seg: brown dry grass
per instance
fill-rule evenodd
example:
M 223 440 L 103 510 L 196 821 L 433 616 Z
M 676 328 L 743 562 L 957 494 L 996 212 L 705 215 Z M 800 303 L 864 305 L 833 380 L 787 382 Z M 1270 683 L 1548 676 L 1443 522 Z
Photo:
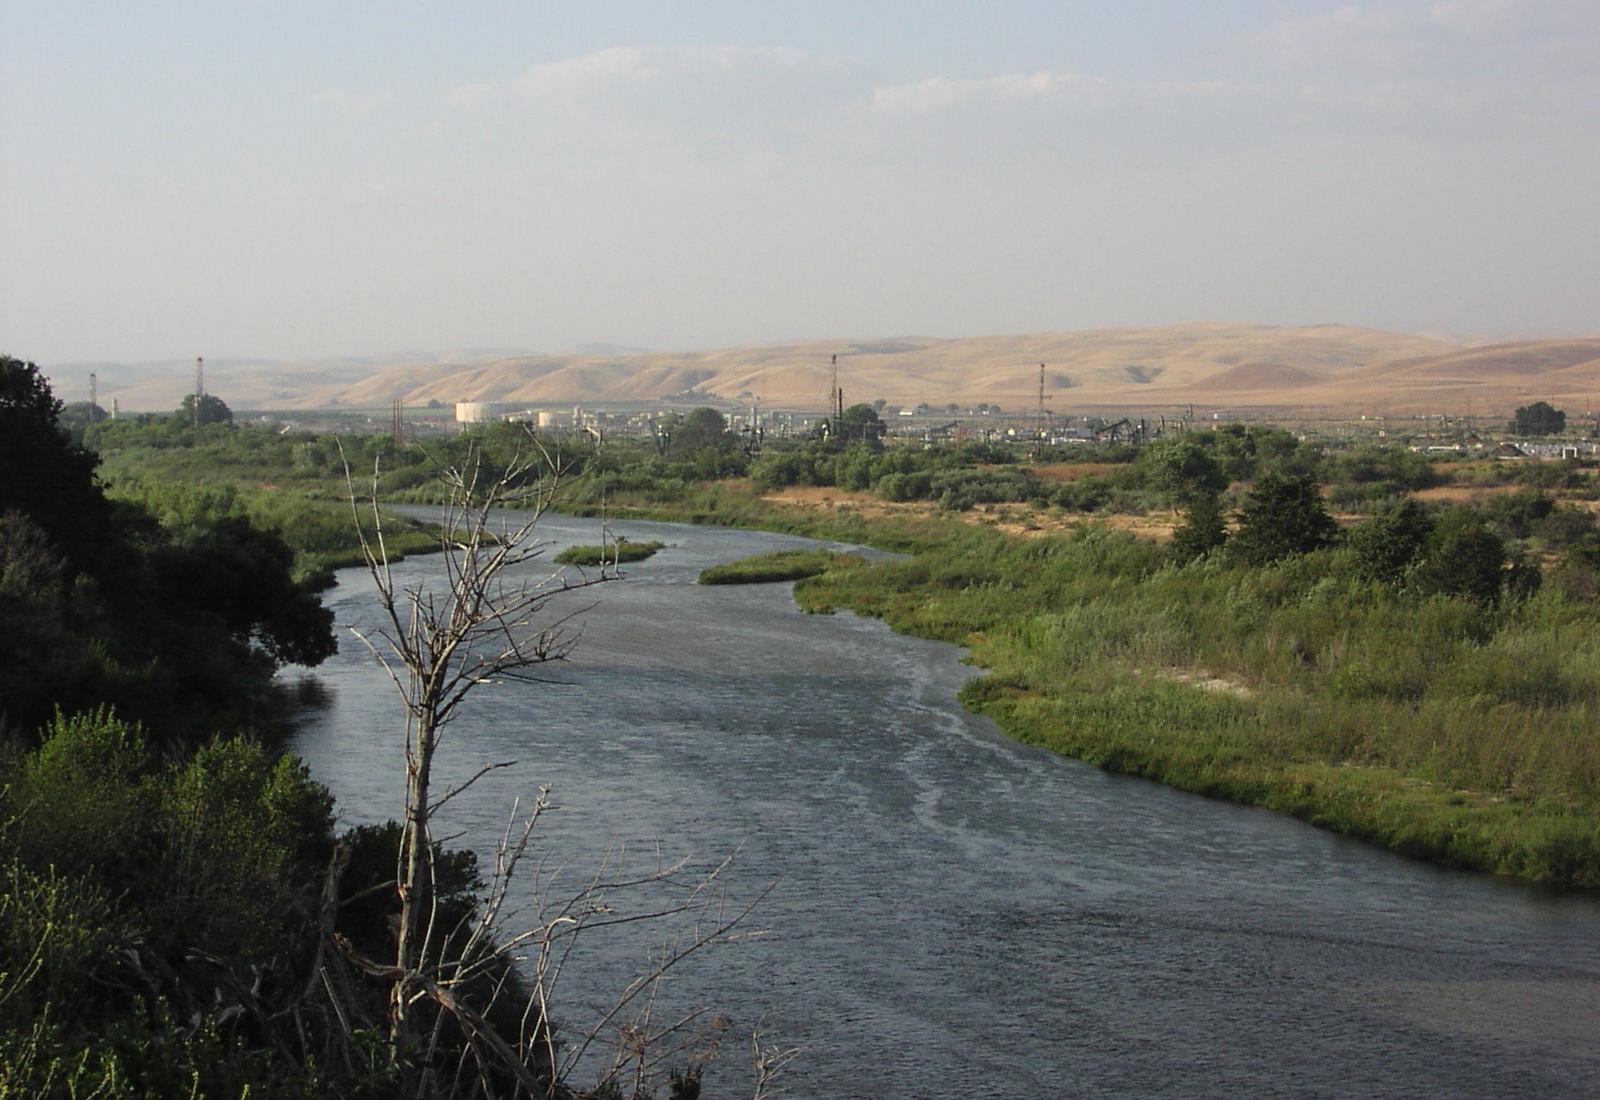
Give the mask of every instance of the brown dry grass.
M 1494 496 L 1514 493 L 1525 487 L 1513 484 L 1490 486 L 1443 486 L 1415 491 L 1412 495 L 1416 500 L 1424 501 L 1445 502 L 1455 504 L 1475 504 Z
M 1166 511 L 1141 515 L 1123 514 L 1098 514 L 1091 516 L 1035 508 L 1026 504 L 981 505 L 967 512 L 944 512 L 932 501 L 888 502 L 868 492 L 856 492 L 830 487 L 807 487 L 796 486 L 763 494 L 761 499 L 775 505 L 809 511 L 852 511 L 869 520 L 895 517 L 922 518 L 937 516 L 951 517 L 976 526 L 988 526 L 1012 535 L 1027 537 L 1069 533 L 1091 523 L 1129 532 L 1139 538 L 1160 542 L 1169 541 L 1180 519 L 1176 512 Z

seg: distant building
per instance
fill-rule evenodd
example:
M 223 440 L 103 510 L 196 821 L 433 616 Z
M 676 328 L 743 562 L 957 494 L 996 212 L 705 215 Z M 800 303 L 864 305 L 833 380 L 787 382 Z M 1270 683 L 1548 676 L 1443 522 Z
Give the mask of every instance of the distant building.
M 485 402 L 457 402 L 455 408 L 455 419 L 458 424 L 464 425 L 488 422 L 492 416 L 491 404 Z

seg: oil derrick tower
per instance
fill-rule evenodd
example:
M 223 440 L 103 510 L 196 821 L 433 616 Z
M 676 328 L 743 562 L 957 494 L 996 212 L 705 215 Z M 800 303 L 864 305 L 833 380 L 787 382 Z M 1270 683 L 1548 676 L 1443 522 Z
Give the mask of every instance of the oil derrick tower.
M 838 385 L 837 354 L 831 355 L 832 375 L 831 407 L 830 412 L 833 419 L 832 430 L 835 436 L 842 437 L 843 427 L 843 401 L 842 388 Z
M 402 399 L 395 399 L 392 404 L 391 429 L 391 434 L 393 441 L 397 448 L 405 446 L 404 408 Z
M 1046 365 L 1042 362 L 1039 367 L 1037 406 L 1037 430 L 1039 438 L 1043 439 L 1047 436 L 1049 427 L 1048 414 L 1045 404 L 1045 377 Z
M 826 438 L 840 438 L 843 430 L 843 397 L 838 378 L 837 353 L 831 355 L 831 380 L 828 398 L 828 411 L 823 423 L 823 431 Z

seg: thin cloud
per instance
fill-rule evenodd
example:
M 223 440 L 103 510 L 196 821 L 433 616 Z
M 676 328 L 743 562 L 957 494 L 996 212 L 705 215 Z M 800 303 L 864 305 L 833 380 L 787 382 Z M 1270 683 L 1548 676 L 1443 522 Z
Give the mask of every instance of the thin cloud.
M 970 106 L 1008 107 L 1035 104 L 1097 109 L 1109 109 L 1207 101 L 1223 101 L 1258 95 L 1260 89 L 1251 83 L 1232 81 L 1121 81 L 1102 76 L 1078 73 L 1042 71 L 966 79 L 934 78 L 876 87 L 869 100 L 875 113 L 893 116 L 927 115 Z
M 1505 26 L 1518 12 L 1517 5 L 1510 0 L 1439 0 L 1429 7 L 1428 16 L 1433 23 L 1449 30 L 1476 35 L 1494 32 Z
M 509 93 L 536 99 L 574 97 L 652 85 L 670 79 L 695 79 L 742 73 L 790 73 L 833 67 L 793 48 L 759 46 L 646 45 L 610 47 L 581 55 L 535 64 L 508 81 L 475 83 L 457 87 L 446 94 L 447 102 L 458 108 L 469 108 Z
M 972 79 L 929 78 L 917 81 L 879 87 L 872 92 L 872 105 L 879 111 L 890 114 L 921 114 L 973 103 L 1022 103 L 1047 99 L 1069 94 L 1090 100 L 1105 86 L 1105 80 L 1079 74 L 1041 71 L 1027 74 L 1008 74 Z
M 1348 4 L 1304 16 L 1281 19 L 1256 37 L 1257 44 L 1277 67 L 1287 70 L 1346 66 L 1352 64 L 1368 67 L 1389 68 L 1403 58 L 1402 20 L 1398 13 L 1387 9 L 1379 10 Z

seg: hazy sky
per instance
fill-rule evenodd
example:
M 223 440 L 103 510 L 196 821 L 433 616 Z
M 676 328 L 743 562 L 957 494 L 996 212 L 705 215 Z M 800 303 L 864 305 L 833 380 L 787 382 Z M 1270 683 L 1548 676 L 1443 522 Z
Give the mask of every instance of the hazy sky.
M 1516 334 L 1600 332 L 1600 0 L 1462 0 L 1349 4 L 1248 0 L 997 3 L 264 3 L 0 3 L 0 350 L 49 363 L 195 356 L 294 356 L 511 345 L 551 351 L 595 340 L 664 349 L 805 337 L 980 334 L 1217 319 L 1294 323 L 1335 321 L 1414 331 Z

